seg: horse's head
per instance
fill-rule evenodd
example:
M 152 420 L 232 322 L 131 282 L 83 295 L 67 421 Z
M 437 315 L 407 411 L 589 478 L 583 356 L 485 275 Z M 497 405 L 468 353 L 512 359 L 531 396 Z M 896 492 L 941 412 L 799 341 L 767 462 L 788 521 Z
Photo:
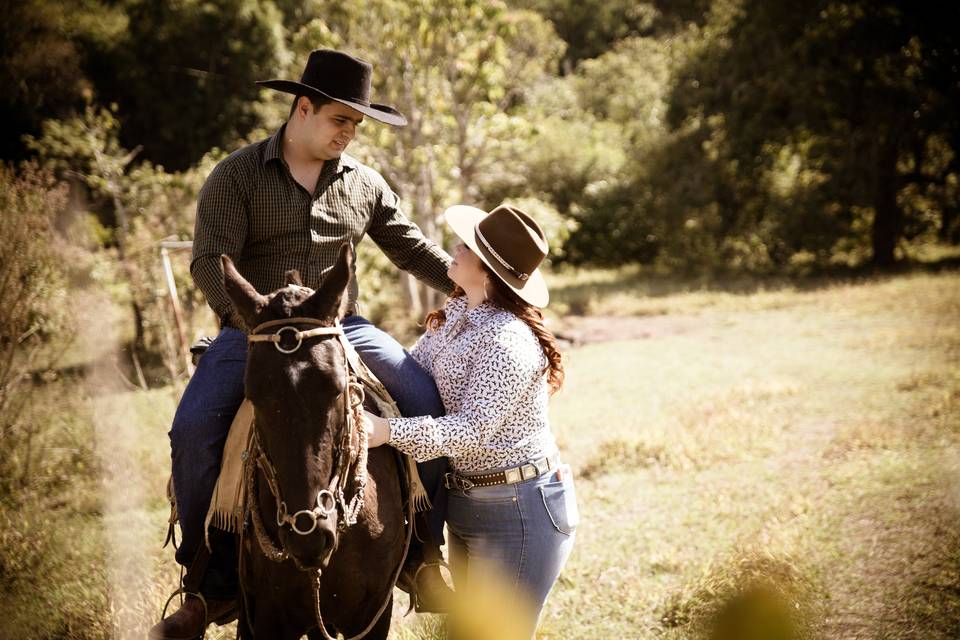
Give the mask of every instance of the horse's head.
M 230 259 L 223 256 L 225 289 L 240 316 L 252 330 L 245 375 L 245 393 L 254 406 L 256 434 L 265 457 L 266 475 L 277 500 L 280 544 L 302 569 L 325 567 L 337 543 L 338 508 L 336 500 L 338 479 L 349 462 L 351 433 L 346 432 L 350 407 L 349 374 L 344 348 L 337 336 L 337 320 L 344 314 L 345 290 L 351 278 L 353 254 L 349 244 L 343 244 L 337 262 L 317 292 L 302 287 L 296 270 L 287 273 L 288 286 L 266 296 L 260 295 L 238 272 Z M 268 477 L 275 472 L 275 482 Z

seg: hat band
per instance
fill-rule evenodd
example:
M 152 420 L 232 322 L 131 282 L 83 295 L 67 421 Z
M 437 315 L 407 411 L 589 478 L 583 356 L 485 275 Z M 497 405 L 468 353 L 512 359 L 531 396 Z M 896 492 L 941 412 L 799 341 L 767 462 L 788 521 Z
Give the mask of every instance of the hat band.
M 483 235 L 479 228 L 475 228 L 475 233 L 477 237 L 481 242 L 485 249 L 505 268 L 513 275 L 522 281 L 527 281 L 530 275 L 517 270 L 513 267 L 503 258 L 497 253 Z

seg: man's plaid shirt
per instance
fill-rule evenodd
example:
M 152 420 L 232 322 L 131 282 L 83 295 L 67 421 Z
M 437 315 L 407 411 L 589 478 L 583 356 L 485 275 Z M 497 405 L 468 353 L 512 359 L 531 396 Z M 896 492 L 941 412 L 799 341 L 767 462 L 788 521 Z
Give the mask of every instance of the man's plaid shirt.
M 281 143 L 285 126 L 271 137 L 236 151 L 213 168 L 199 195 L 191 271 L 193 278 L 224 325 L 239 328 L 243 326 L 223 288 L 221 254 L 230 255 L 240 272 L 262 295 L 289 284 L 283 278 L 288 269 L 298 269 L 305 286 L 318 289 L 337 258 L 342 242 L 349 239 L 355 247 L 367 233 L 396 266 L 411 273 L 427 284 L 446 293 L 454 288 L 446 273 L 451 258 L 423 234 L 400 210 L 399 200 L 380 174 L 344 153 L 339 159 L 325 162 L 313 195 L 294 180 L 283 157 Z M 349 287 L 350 309 L 355 306 L 359 289 L 355 277 Z

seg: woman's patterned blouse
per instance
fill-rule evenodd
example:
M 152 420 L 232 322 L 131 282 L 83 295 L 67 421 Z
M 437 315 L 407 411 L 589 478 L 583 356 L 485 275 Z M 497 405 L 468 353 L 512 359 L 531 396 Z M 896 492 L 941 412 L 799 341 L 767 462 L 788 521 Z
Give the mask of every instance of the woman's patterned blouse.
M 446 322 L 435 331 L 427 331 L 412 348 L 412 356 L 434 377 L 447 414 L 438 418 L 427 416 L 390 419 L 391 445 L 421 461 L 447 456 L 454 470 L 471 473 L 512 466 L 555 453 L 557 446 L 549 427 L 546 371 L 547 361 L 539 342 L 529 327 L 515 315 L 484 302 L 468 312 L 466 296 L 459 296 L 446 302 Z

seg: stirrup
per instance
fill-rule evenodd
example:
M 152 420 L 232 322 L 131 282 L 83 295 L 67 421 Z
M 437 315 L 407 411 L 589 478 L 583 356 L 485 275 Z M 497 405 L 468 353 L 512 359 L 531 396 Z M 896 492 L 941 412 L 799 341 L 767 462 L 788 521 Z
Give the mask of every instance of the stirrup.
M 441 610 L 425 610 L 424 606 L 421 602 L 419 591 L 417 587 L 417 582 L 421 571 L 428 567 L 442 567 L 450 570 L 449 564 L 443 560 L 429 562 L 422 562 L 414 573 L 411 581 L 409 595 L 409 604 L 408 608 L 404 614 L 404 617 L 408 616 L 412 610 L 418 613 L 432 613 L 445 614 L 449 612 L 449 607 Z M 446 580 L 443 581 L 446 587 L 452 594 L 456 593 L 448 586 L 446 586 Z
M 199 591 L 195 592 L 189 591 L 185 588 L 181 586 L 171 594 L 165 603 L 162 610 L 160 620 L 166 619 L 166 614 L 169 604 L 177 595 L 190 596 L 195 596 L 201 601 L 203 608 L 203 613 L 204 625 L 199 640 L 204 640 L 207 628 L 208 610 L 206 599 Z M 181 606 L 184 600 L 181 599 Z

